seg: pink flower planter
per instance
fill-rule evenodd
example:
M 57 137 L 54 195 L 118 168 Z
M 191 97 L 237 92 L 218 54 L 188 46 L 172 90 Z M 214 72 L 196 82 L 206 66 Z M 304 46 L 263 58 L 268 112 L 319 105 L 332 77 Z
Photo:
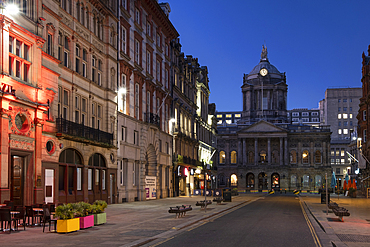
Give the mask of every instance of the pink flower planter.
M 94 215 L 87 215 L 89 216 L 81 217 L 77 217 L 80 218 L 80 229 L 84 229 L 94 226 Z

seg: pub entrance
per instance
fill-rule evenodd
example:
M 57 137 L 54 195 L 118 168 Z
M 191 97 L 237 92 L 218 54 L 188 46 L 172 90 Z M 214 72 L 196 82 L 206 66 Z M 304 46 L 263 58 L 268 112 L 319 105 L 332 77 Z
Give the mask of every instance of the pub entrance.
M 18 156 L 16 155 L 12 155 L 11 158 L 11 173 L 10 200 L 14 202 L 14 206 L 15 205 L 23 206 L 23 198 L 24 192 L 23 194 L 25 180 L 24 179 L 24 173 L 26 165 L 26 161 L 25 157 Z

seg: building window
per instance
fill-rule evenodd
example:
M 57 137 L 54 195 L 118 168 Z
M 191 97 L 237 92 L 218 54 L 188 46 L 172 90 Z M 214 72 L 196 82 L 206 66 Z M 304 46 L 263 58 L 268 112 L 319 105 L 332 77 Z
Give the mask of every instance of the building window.
M 343 119 L 347 119 L 348 118 L 348 114 L 347 113 L 343 113 Z
M 82 77 L 83 75 L 86 79 L 87 75 L 87 52 L 84 48 L 82 54 L 82 61 L 83 59 L 82 66 Z
M 363 138 L 362 138 L 364 143 L 366 143 L 367 134 L 366 136 L 366 134 L 367 130 L 365 128 L 363 131 Z
M 297 163 L 297 152 L 294 150 L 293 149 L 290 153 L 290 163 L 295 164 Z
M 302 163 L 304 164 L 308 164 L 309 162 L 309 152 L 306 150 L 304 150 L 302 154 Z
M 141 20 L 140 16 L 140 12 L 138 8 L 135 8 L 135 20 L 137 24 L 138 24 L 142 23 L 139 21 Z
M 299 115 L 299 113 L 297 112 L 293 112 L 292 115 L 294 117 L 298 117 Z
M 139 85 L 137 82 L 135 85 L 135 116 L 138 120 L 139 118 Z
M 140 55 L 140 44 L 138 40 L 136 38 L 135 40 L 135 58 L 134 56 L 135 60 L 135 64 L 136 62 L 139 66 L 140 64 L 140 59 L 139 61 Z
M 338 126 L 340 127 L 341 126 L 341 122 L 338 122 Z
M 349 111 L 352 111 L 352 107 L 350 107 Z
M 97 84 L 100 86 L 102 86 L 102 62 L 99 58 L 98 63 L 98 71 Z
M 226 114 L 226 118 L 231 118 L 233 116 L 230 114 Z
M 340 112 L 341 111 L 341 107 L 338 107 L 338 111 Z
M 156 62 L 156 80 L 160 82 L 161 82 L 160 73 L 160 62 L 158 59 Z
M 366 121 L 367 114 L 365 109 L 363 112 L 363 121 Z
M 232 151 L 231 154 L 231 164 L 236 164 L 237 162 L 237 152 L 236 151 Z
M 75 57 L 76 55 L 75 62 L 75 71 L 80 74 L 81 74 L 80 61 L 81 61 L 80 54 L 80 50 L 79 46 L 76 46 L 76 52 Z
M 318 150 L 316 150 L 315 153 L 315 163 L 317 164 L 321 164 L 322 163 L 321 152 Z
M 9 71 L 10 75 L 14 76 L 24 81 L 29 82 L 29 78 L 31 63 L 29 60 L 30 58 L 29 54 L 31 46 L 18 39 L 11 36 L 9 36 Z
M 138 131 L 134 131 L 134 145 L 139 145 L 139 135 Z
M 338 119 L 341 119 L 342 117 L 342 115 L 340 114 L 338 114 Z
M 121 26 L 121 51 L 125 53 L 127 53 L 126 51 L 126 47 L 127 33 L 126 28 L 123 26 Z
M 219 158 L 219 163 L 221 164 L 225 164 L 225 162 L 226 156 L 224 151 L 220 151 Z
M 48 32 L 47 43 L 47 54 L 52 55 L 52 50 L 53 52 L 52 46 L 53 48 L 52 44 L 53 46 L 53 35 L 49 33 Z
M 338 134 L 341 135 L 342 133 L 342 129 L 338 129 Z
M 343 111 L 347 111 L 347 107 L 343 107 Z
M 344 128 L 346 129 L 343 129 L 343 134 L 346 134 L 344 135 L 348 134 L 348 129 Z
M 346 103 L 347 101 L 347 99 L 343 99 L 343 103 Z
M 309 113 L 307 112 L 302 112 L 302 116 L 309 116 Z
M 241 114 L 235 114 L 235 118 L 240 118 L 241 116 Z
M 151 37 L 151 26 L 150 22 L 147 22 L 147 27 L 146 32 L 147 36 Z
M 127 127 L 123 126 L 121 128 L 121 141 L 126 141 L 126 128 Z
M 152 56 L 150 52 L 148 50 L 147 53 L 147 73 L 151 74 L 151 61 L 152 59 L 151 58 Z
M 338 99 L 338 103 L 342 102 L 341 101 L 341 99 Z
M 95 56 L 93 56 L 92 59 L 92 81 L 95 82 L 96 82 L 96 78 L 97 68 L 96 66 L 97 60 Z
M 120 177 L 120 184 L 123 185 L 123 161 L 122 159 L 119 163 L 119 167 Z
M 302 118 L 302 122 L 309 122 L 309 118 Z
M 248 162 L 249 164 L 253 164 L 254 162 L 254 152 L 250 151 L 248 154 Z

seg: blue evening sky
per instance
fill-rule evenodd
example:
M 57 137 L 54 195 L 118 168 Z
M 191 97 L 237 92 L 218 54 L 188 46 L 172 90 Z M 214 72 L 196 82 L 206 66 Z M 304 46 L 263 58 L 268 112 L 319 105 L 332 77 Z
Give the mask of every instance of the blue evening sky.
M 294 1 L 250 0 L 167 0 L 171 8 L 170 19 L 180 35 L 180 40 L 184 54 L 199 58 L 200 66 L 207 66 L 209 71 L 210 87 L 210 103 L 216 103 L 217 111 L 235 111 L 242 110 L 242 98 L 241 89 L 244 73 L 249 73 L 259 62 L 263 43 L 267 46 L 269 61 L 281 72 L 286 72 L 288 88 L 288 109 L 299 108 L 317 108 L 319 101 L 323 99 L 327 88 L 344 87 L 361 87 L 361 81 L 362 51 L 366 54 L 370 40 L 369 22 L 370 18 L 370 1 L 328 0 Z

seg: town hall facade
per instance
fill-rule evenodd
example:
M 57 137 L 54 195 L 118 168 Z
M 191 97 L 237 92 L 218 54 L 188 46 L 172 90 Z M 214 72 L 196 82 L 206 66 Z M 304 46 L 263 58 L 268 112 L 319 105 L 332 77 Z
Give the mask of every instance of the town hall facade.
M 244 75 L 242 88 L 243 100 L 243 108 L 240 119 L 234 123 L 218 121 L 218 140 L 217 144 L 218 154 L 218 183 L 220 188 L 229 187 L 247 191 L 280 190 L 317 190 L 324 184 L 326 173 L 329 177 L 331 173 L 330 161 L 330 126 L 322 126 L 316 127 L 300 124 L 292 124 L 288 122 L 287 111 L 287 86 L 285 73 L 280 73 L 277 68 L 270 63 L 267 56 L 267 48 L 263 47 L 259 64 L 254 67 L 250 73 Z M 216 116 L 230 116 L 233 112 L 217 112 Z

